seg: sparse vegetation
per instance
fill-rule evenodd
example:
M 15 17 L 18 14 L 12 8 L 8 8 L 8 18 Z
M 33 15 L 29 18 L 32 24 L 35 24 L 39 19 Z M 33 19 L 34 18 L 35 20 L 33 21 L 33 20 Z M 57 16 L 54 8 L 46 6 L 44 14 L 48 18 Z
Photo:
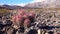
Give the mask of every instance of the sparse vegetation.
M 3 29 L 4 29 L 4 27 L 5 27 L 6 30 L 4 30 L 4 32 L 8 34 L 8 32 L 12 34 L 12 33 L 14 33 L 14 29 L 16 31 L 15 33 L 21 33 L 21 32 L 24 32 L 24 34 L 29 32 L 29 31 L 33 29 L 34 30 L 37 31 L 37 28 L 38 30 L 41 29 L 41 33 L 45 32 L 44 33 L 48 33 L 48 32 L 51 32 L 49 30 L 46 30 L 50 28 L 54 28 L 54 29 L 56 28 L 55 26 L 60 26 L 59 23 L 56 24 L 57 21 L 60 22 L 60 17 L 59 16 L 60 9 L 43 9 L 41 8 L 41 9 L 16 9 L 16 10 L 0 9 L 0 14 L 5 14 L 11 12 L 11 15 L 7 15 L 7 16 L 5 16 L 3 15 L 3 18 L 1 19 L 2 21 L 7 21 L 3 23 L 2 26 L 4 26 Z M 23 30 L 21 32 L 19 32 L 19 29 Z M 50 26 L 53 26 L 53 27 L 50 27 Z M 60 27 L 57 27 L 57 29 Z M 52 29 L 51 30 L 53 30 L 54 33 L 54 30 Z M 9 22 L 7 22 L 8 20 Z M 26 31 L 26 29 L 28 30 Z M 11 30 L 13 31 L 11 32 Z M 12 13 L 13 13 L 13 16 Z M 58 30 L 55 30 L 58 31 Z M 56 19 L 58 19 L 56 20 Z M 36 20 L 34 21 L 34 20 Z M 8 23 L 10 23 L 8 24 Z M 33 28 L 31 29 L 31 28 Z M 9 31 L 7 32 L 7 31 Z M 44 31 L 42 32 L 42 31 Z M 34 15 L 35 15 L 35 16 Z M 50 22 L 51 21 L 51 22 Z M 7 22 L 7 23 L 6 22 Z M 21 29 L 22 28 L 22 29 Z M 24 29 L 25 29 L 25 30 Z M 2 32 L 3 32 L 3 31 Z M 6 31 L 6 32 L 5 31 Z

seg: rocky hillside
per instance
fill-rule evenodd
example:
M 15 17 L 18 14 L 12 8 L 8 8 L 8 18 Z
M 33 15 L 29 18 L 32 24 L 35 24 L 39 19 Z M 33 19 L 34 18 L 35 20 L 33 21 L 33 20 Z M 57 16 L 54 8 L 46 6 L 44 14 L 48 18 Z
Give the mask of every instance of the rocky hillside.
M 25 6 L 26 7 L 37 8 L 60 8 L 60 0 L 45 0 L 47 1 L 40 2 L 30 3 Z

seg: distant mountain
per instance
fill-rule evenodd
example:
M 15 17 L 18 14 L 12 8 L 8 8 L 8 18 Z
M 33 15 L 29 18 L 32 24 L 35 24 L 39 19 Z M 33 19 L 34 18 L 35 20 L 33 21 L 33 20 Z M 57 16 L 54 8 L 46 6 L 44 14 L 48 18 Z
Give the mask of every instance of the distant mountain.
M 39 2 L 29 3 L 23 7 L 22 6 L 14 5 L 9 5 L 3 4 L 5 5 L 0 5 L 0 8 L 4 8 L 11 9 L 17 9 L 26 8 L 24 9 L 29 8 L 60 8 L 60 0 L 46 0 L 42 2 Z
M 60 0 L 46 0 L 42 2 L 36 2 L 27 4 L 25 7 L 36 8 L 60 8 Z
M 0 5 L 0 8 L 4 8 L 11 9 L 18 9 L 23 8 L 23 7 L 15 5 L 11 6 L 12 5 Z

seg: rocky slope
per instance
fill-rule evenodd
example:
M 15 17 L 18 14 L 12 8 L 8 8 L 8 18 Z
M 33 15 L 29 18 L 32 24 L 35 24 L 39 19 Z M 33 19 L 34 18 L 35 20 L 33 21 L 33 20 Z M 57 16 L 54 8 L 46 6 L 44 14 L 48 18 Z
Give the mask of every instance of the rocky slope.
M 30 3 L 25 6 L 26 7 L 37 8 L 60 8 L 60 0 L 45 0 L 47 1 L 40 2 Z
M 33 34 L 31 33 L 35 34 L 39 31 L 36 30 L 40 30 L 40 32 L 45 34 L 46 33 L 50 33 L 48 32 L 53 33 L 59 34 L 58 33 L 60 34 L 60 13 L 59 12 L 55 12 L 51 11 L 53 12 L 46 12 L 36 13 L 36 17 L 35 20 L 37 21 L 33 21 L 35 22 L 31 24 L 29 28 L 26 28 L 24 31 L 24 27 L 21 27 L 17 29 L 13 27 L 13 22 L 11 20 L 11 16 L 12 15 L 8 14 L 5 16 L 0 16 L 0 34 L 21 34 L 19 33 L 24 34 L 26 34 L 24 33 L 29 34 Z M 15 27 L 17 27 L 16 25 Z

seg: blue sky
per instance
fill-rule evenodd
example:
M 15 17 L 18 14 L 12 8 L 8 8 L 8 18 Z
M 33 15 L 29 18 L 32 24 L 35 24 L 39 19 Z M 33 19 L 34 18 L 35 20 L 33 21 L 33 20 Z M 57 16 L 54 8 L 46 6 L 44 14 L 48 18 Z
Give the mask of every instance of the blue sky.
M 26 4 L 33 2 L 40 2 L 44 0 L 0 0 L 0 5 L 4 4 L 13 5 L 19 5 L 24 6 Z
M 17 4 L 24 3 L 28 3 L 34 0 L 0 0 L 0 4 Z

